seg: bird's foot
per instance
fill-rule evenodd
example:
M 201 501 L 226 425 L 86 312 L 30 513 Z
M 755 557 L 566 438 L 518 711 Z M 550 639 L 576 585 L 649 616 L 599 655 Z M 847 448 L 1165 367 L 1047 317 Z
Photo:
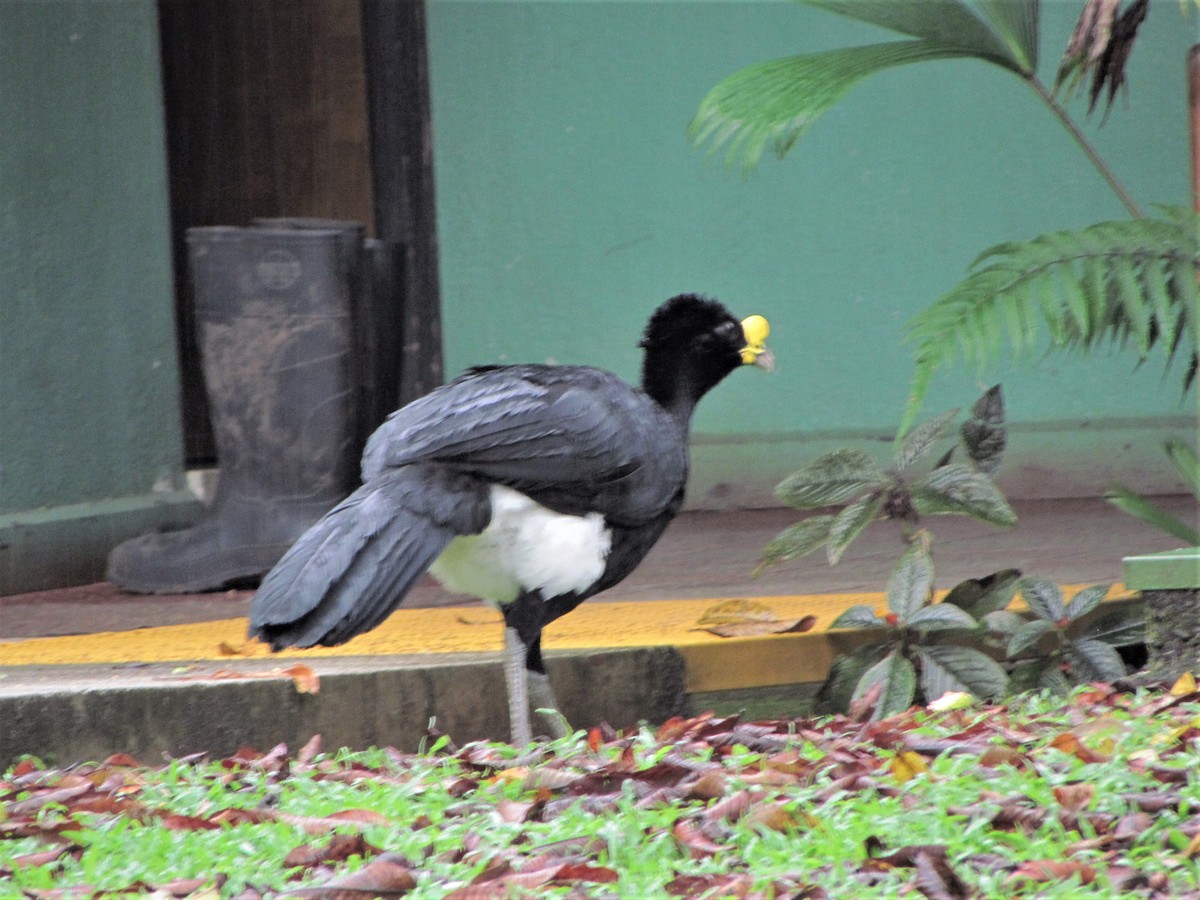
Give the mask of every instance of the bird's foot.
M 528 675 L 528 691 L 531 707 L 538 712 L 548 728 L 552 737 L 558 739 L 570 736 L 573 732 L 569 723 L 559 710 L 558 703 L 554 695 L 548 676 L 542 673 L 530 671 Z

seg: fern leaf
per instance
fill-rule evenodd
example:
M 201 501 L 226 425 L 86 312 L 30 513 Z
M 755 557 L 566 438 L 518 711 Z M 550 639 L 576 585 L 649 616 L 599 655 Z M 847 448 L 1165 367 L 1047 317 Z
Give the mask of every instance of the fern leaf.
M 1162 218 L 1104 222 L 1079 231 L 1060 231 L 991 247 L 979 256 L 966 278 L 907 324 L 907 339 L 915 348 L 916 368 L 900 433 L 916 419 L 934 371 L 957 358 L 982 369 L 997 364 L 1006 347 L 1013 357 L 1029 352 L 1038 345 L 1038 321 L 1046 322 L 1050 350 L 1089 349 L 1106 342 L 1115 347 L 1131 346 L 1139 361 L 1146 359 L 1156 343 L 1165 348 L 1169 369 L 1180 347 L 1185 347 L 1184 390 L 1194 382 L 1200 345 L 1200 289 L 1197 285 L 1197 266 L 1200 261 L 1200 220 L 1188 211 L 1169 207 Z
M 1180 316 L 1186 315 L 1186 311 L 1176 311 L 1171 308 L 1171 299 L 1167 290 L 1167 276 L 1159 262 L 1155 260 L 1146 264 L 1143 270 L 1142 283 L 1152 310 L 1158 338 L 1165 347 L 1172 348 L 1176 346 L 1175 340 Z

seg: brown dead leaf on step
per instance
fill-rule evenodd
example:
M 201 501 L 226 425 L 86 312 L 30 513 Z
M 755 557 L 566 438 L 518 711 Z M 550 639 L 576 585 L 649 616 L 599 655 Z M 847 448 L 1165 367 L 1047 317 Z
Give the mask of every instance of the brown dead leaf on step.
M 320 678 L 309 666 L 302 664 L 295 664 L 287 667 L 255 672 L 248 672 L 224 669 L 219 669 L 205 675 L 182 676 L 181 680 L 226 680 L 291 678 L 298 693 L 305 694 L 318 694 L 320 689 Z
M 798 633 L 810 630 L 816 624 L 816 617 L 811 615 L 781 620 L 770 607 L 760 602 L 742 599 L 735 599 L 720 602 L 708 608 L 691 630 L 703 630 L 722 637 L 752 637 L 788 633 Z
M 494 626 L 503 623 L 503 618 L 499 612 L 491 609 L 485 608 L 461 613 L 456 616 L 456 620 L 461 624 L 475 626 L 475 625 L 490 626 Z
M 249 638 L 236 644 L 226 641 L 219 642 L 218 651 L 221 656 L 240 657 L 253 657 L 267 655 L 270 651 L 266 644 L 256 639 Z

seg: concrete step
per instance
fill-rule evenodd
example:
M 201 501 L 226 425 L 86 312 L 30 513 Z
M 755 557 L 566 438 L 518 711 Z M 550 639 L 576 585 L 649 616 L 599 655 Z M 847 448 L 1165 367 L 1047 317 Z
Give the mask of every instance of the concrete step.
M 500 654 L 502 630 L 499 614 L 479 606 L 398 610 L 380 627 L 342 646 L 272 654 L 262 643 L 246 641 L 246 619 L 240 618 L 131 630 L 0 643 L 0 767 L 25 752 L 66 762 L 124 751 L 146 759 L 204 751 L 226 755 L 241 746 L 269 747 L 281 742 L 300 744 L 320 732 L 328 746 L 392 745 L 404 750 L 418 750 L 430 722 L 457 741 L 507 738 L 508 726 Z M 588 603 L 546 628 L 543 640 L 549 672 L 569 722 L 579 727 L 602 722 L 624 727 L 708 708 L 729 711 L 744 706 L 753 715 L 799 715 L 836 656 L 863 639 L 863 632 L 831 631 L 828 627 L 845 608 L 861 603 L 885 610 L 885 595 L 875 593 L 744 598 L 769 608 L 780 621 L 815 616 L 815 625 L 806 632 L 735 638 L 718 637 L 697 624 L 718 599 Z M 1118 586 L 1104 605 L 1130 602 L 1130 595 Z

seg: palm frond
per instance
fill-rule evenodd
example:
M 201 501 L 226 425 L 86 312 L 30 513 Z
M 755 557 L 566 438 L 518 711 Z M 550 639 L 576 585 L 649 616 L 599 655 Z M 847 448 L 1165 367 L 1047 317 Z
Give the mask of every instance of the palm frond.
M 709 143 L 711 153 L 725 147 L 727 164 L 740 160 L 744 169 L 753 169 L 769 145 L 778 157 L 783 157 L 807 129 L 863 78 L 885 69 L 918 62 L 956 58 L 974 58 L 992 63 L 1026 78 L 1032 77 L 1036 65 L 1039 0 L 979 0 L 973 5 L 961 0 L 922 0 L 918 3 L 899 3 L 894 0 L 800 0 L 808 5 L 892 30 L 911 39 L 799 55 L 749 66 L 723 79 L 704 98 L 689 127 L 689 136 L 696 145 Z
M 1028 74 L 1036 68 L 1039 0 L 978 0 L 974 5 L 960 0 L 922 0 L 916 3 L 898 3 L 894 0 L 800 0 L 806 5 L 879 26 L 942 46 L 959 48 L 971 56 L 990 61 L 1021 74 Z
M 745 170 L 753 168 L 769 145 L 777 156 L 783 158 L 803 133 L 863 78 L 887 68 L 926 60 L 965 56 L 963 51 L 938 46 L 921 40 L 908 40 L 795 56 L 752 65 L 722 80 L 706 95 L 689 127 L 689 137 L 696 145 L 710 143 L 710 153 L 725 147 L 727 164 L 740 159 Z
M 1182 345 L 1188 363 L 1183 382 L 1186 391 L 1194 377 L 1200 345 L 1200 293 L 1196 282 L 1200 251 L 1200 219 L 1183 208 L 1166 208 L 1162 217 L 1100 223 L 1080 231 L 1060 231 L 989 248 L 973 263 L 968 277 L 907 324 L 907 340 L 914 345 L 917 366 L 899 432 L 904 435 L 918 414 L 934 370 L 957 360 L 984 368 L 997 362 L 1005 345 L 1014 357 L 1026 354 L 1041 346 L 1043 326 L 1051 349 L 1091 348 L 1105 341 L 1131 350 L 1144 361 L 1156 344 L 1164 348 L 1169 368 Z
M 1038 60 L 1038 31 L 1040 15 L 1040 0 L 978 0 L 978 5 L 993 28 L 1004 42 L 1007 50 L 1016 67 L 1026 74 L 1031 74 L 1036 71 Z

